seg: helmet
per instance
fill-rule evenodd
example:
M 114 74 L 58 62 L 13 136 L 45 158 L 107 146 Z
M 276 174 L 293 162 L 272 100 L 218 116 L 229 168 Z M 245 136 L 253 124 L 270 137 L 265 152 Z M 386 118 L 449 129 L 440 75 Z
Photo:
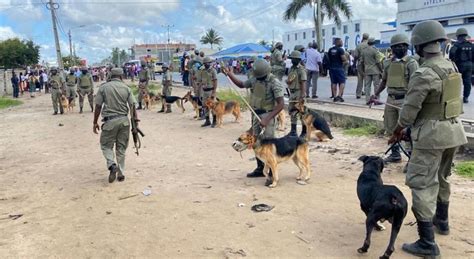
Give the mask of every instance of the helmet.
M 112 68 L 111 71 L 111 75 L 115 76 L 119 76 L 123 75 L 123 69 L 119 68 Z
M 204 56 L 206 54 L 202 51 L 200 51 L 199 54 L 200 56 Z
M 270 74 L 271 70 L 270 64 L 266 61 L 262 59 L 258 59 L 254 64 L 254 70 L 253 74 L 256 78 L 260 78 L 266 76 Z
M 275 48 L 282 47 L 283 47 L 283 44 L 280 42 L 278 42 L 275 44 Z
M 167 68 L 168 70 L 169 66 L 167 63 L 163 63 L 162 66 L 162 68 Z
M 468 35 L 468 33 L 466 29 L 464 28 L 459 28 L 458 30 L 457 28 L 456 35 L 457 36 Z
M 297 50 L 294 50 L 294 52 L 293 50 L 289 56 L 290 59 L 301 59 L 301 52 Z
M 199 55 L 199 50 L 195 49 L 194 53 L 196 54 L 194 55 Z
M 369 38 L 368 40 L 368 44 L 374 44 L 375 42 L 375 38 Z
M 427 20 L 429 21 L 424 21 L 419 23 L 413 28 L 412 33 L 411 42 L 413 46 L 423 45 L 427 43 L 441 40 L 445 40 L 447 39 L 445 31 L 442 25 L 437 21 L 431 20 Z
M 50 71 L 57 71 L 58 70 L 57 67 L 51 67 Z
M 294 50 L 300 51 L 305 48 L 304 47 L 303 45 L 302 45 L 295 45 Z
M 369 38 L 369 34 L 367 33 L 363 33 L 362 38 L 364 39 L 368 39 Z
M 391 47 L 395 45 L 402 44 L 404 44 L 409 45 L 409 41 L 408 37 L 404 34 L 397 34 L 391 37 L 390 45 Z
M 206 63 L 211 63 L 212 61 L 212 60 L 209 56 L 205 56 L 207 57 L 204 57 L 203 61 L 204 65 Z

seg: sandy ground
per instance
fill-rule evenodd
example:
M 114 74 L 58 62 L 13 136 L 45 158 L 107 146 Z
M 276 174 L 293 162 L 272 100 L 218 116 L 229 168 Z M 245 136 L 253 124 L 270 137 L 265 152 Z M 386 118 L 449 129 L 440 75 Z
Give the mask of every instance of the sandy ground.
M 310 184 L 304 186 L 296 184 L 297 167 L 290 163 L 282 164 L 280 185 L 273 190 L 263 186 L 264 179 L 248 179 L 244 175 L 255 167 L 251 150 L 244 152 L 242 157 L 231 148 L 232 141 L 249 126 L 249 113 L 244 113 L 244 120 L 239 124 L 226 117 L 223 129 L 201 129 L 200 122 L 192 120 L 193 112 L 189 104 L 184 114 L 175 112 L 171 114 L 156 114 L 158 107 L 151 111 L 140 111 L 141 127 L 146 134 L 140 156 L 136 156 L 130 147 L 127 152 L 126 182 L 109 184 L 107 180 L 108 172 L 98 144 L 99 136 L 92 133 L 92 115 L 87 108 L 84 114 L 75 113 L 53 117 L 50 96 L 44 94 L 30 100 L 26 97 L 24 105 L 0 112 L 0 258 L 201 258 L 245 257 L 254 258 L 377 258 L 385 251 L 390 231 L 374 233 L 369 254 L 359 256 L 355 250 L 361 246 L 365 235 L 364 218 L 356 194 L 356 181 L 361 169 L 361 163 L 356 160 L 361 154 L 382 154 L 386 148 L 383 139 L 346 137 L 335 128 L 335 140 L 325 143 L 311 142 L 311 166 L 313 174 Z M 473 182 L 453 175 L 453 190 L 450 215 L 452 232 L 449 236 L 436 236 L 444 258 L 474 258 Z M 383 178 L 386 184 L 396 184 L 411 202 L 410 190 L 405 186 L 400 164 L 386 169 Z M 411 258 L 400 249 L 402 243 L 416 240 L 416 226 L 404 226 L 399 234 L 393 258 Z M 256 203 L 265 203 L 276 207 L 271 212 L 254 213 L 249 208 Z M 331 154 L 325 151 L 326 146 L 351 150 L 350 154 Z M 413 215 L 410 211 L 404 223 L 414 222 Z M 8 216 L 23 213 L 21 218 L 12 221 Z M 148 188 L 152 193 L 147 197 L 141 193 Z M 184 90 L 174 89 L 175 93 L 184 94 Z M 137 195 L 126 199 L 120 199 L 131 195 Z

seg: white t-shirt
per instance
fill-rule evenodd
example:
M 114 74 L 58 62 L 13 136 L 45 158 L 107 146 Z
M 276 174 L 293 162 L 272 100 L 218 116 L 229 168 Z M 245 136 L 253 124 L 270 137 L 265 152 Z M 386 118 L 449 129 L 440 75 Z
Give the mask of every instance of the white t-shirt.
M 291 59 L 287 58 L 284 62 L 285 62 L 285 68 L 289 69 L 290 67 L 291 69 L 292 63 Z

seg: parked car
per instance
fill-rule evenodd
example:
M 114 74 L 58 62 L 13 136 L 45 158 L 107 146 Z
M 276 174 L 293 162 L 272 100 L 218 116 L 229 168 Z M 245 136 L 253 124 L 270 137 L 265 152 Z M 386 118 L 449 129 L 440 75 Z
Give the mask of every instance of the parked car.
M 155 65 L 154 69 L 154 73 L 162 74 L 163 73 L 163 69 L 162 68 L 163 62 L 156 62 Z

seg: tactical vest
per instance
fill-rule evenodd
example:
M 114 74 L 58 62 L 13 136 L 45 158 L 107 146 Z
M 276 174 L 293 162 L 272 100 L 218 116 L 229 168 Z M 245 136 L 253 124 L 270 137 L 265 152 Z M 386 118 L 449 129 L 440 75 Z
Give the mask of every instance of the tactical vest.
M 142 69 L 139 73 L 138 77 L 139 77 L 140 80 L 148 80 L 148 70 L 146 69 Z
M 277 68 L 283 68 L 284 70 L 285 65 L 284 61 L 278 61 L 277 58 L 277 52 L 281 52 L 280 50 L 276 50 L 272 53 L 271 58 L 271 62 L 270 62 L 272 67 L 275 66 L 279 67 Z
M 259 110 L 257 109 L 269 111 L 273 110 L 275 103 L 275 99 L 273 96 L 271 83 L 272 83 L 277 79 L 273 75 L 269 75 L 265 81 L 261 81 L 254 79 L 255 81 L 252 88 L 252 94 L 250 98 L 250 104 L 254 109 Z
M 207 69 L 209 70 L 204 69 L 206 70 L 201 70 L 201 85 L 203 89 L 206 89 L 213 88 L 212 81 L 212 69 Z
M 163 72 L 162 79 L 162 84 L 163 86 L 167 86 L 171 85 L 171 80 L 167 80 L 168 75 L 169 71 L 168 71 L 164 73 Z
M 462 75 L 456 71 L 451 71 L 448 73 L 444 72 L 438 65 L 433 65 L 429 67 L 435 71 L 442 81 L 442 89 L 441 93 L 430 93 L 428 95 L 423 103 L 422 108 L 418 114 L 418 119 L 444 120 L 458 117 L 463 112 L 462 109 L 461 90 L 462 86 Z
M 66 83 L 68 87 L 74 87 L 76 83 L 76 76 L 74 74 L 70 75 L 72 74 L 68 74 L 67 77 L 67 81 Z
M 301 68 L 301 67 L 297 66 L 299 67 L 293 68 L 292 67 L 288 75 L 288 81 L 291 82 L 289 86 L 287 87 L 291 90 L 297 90 L 299 89 L 299 85 L 300 77 L 299 73 L 298 73 Z
M 80 74 L 82 75 L 78 78 L 80 79 L 79 86 L 81 88 L 89 88 L 93 85 L 91 77 L 90 78 L 89 74 Z
M 470 62 L 472 58 L 472 44 L 468 42 L 464 42 L 466 43 L 457 44 L 456 55 L 456 62 Z
M 55 76 L 51 76 L 49 81 L 50 85 L 53 89 L 59 89 L 61 86 L 61 77 L 58 75 L 53 75 Z
M 386 84 L 388 88 L 395 88 L 398 90 L 407 90 L 408 83 L 406 74 L 407 72 L 407 67 L 405 63 L 403 62 L 391 62 L 388 69 L 387 74 L 388 75 Z

